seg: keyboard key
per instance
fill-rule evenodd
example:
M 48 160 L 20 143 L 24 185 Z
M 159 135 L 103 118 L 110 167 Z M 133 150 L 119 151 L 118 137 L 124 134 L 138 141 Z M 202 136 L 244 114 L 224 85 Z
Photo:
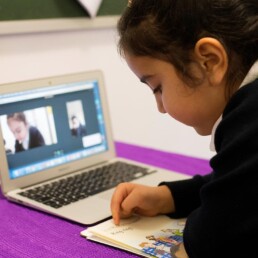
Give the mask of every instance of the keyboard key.
M 135 178 L 139 178 L 144 176 L 150 173 L 149 169 L 132 164 L 125 163 L 120 161 L 105 166 L 96 168 L 89 171 L 83 172 L 74 176 L 70 176 L 51 183 L 18 193 L 21 195 L 54 208 L 59 208 L 69 204 L 80 200 L 88 197 L 88 196 L 96 194 L 112 188 L 120 183 L 134 180 Z

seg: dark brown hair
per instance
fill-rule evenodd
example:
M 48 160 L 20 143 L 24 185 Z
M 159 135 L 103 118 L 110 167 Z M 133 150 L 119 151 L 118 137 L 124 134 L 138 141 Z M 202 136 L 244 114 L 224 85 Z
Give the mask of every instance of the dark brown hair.
M 149 56 L 172 63 L 185 81 L 190 81 L 196 85 L 198 84 L 198 80 L 191 72 L 189 68 L 193 62 L 191 54 L 197 41 L 204 37 L 213 37 L 220 41 L 227 53 L 229 62 L 229 68 L 227 72 L 228 92 L 230 96 L 236 83 L 242 80 L 252 65 L 258 58 L 258 0 L 132 0 L 131 6 L 125 9 L 118 23 L 119 40 L 118 47 L 120 54 L 124 56 L 124 50 L 138 56 Z
M 7 120 L 12 118 L 13 119 L 17 121 L 23 122 L 26 126 L 28 124 L 27 121 L 25 114 L 22 112 L 18 112 L 16 113 L 8 114 L 7 116 Z

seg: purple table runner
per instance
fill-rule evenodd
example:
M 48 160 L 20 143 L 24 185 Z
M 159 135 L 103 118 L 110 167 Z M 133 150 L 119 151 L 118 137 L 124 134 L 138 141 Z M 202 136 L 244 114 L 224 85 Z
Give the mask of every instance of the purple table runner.
M 111 257 L 136 257 L 135 255 L 113 248 L 92 242 L 88 241 L 84 238 L 80 236 L 80 232 L 86 227 L 81 225 L 68 221 L 16 204 L 7 201 L 0 192 L 0 257 L 7 258 L 16 257 L 26 258 L 47 257 L 71 257 L 75 258 L 80 257 L 90 257 L 94 258 Z M 210 168 L 207 160 L 188 157 L 186 156 L 159 151 L 147 148 L 116 142 L 116 148 L 118 156 L 130 159 L 163 168 L 180 172 L 191 175 L 196 174 L 205 174 L 209 172 Z

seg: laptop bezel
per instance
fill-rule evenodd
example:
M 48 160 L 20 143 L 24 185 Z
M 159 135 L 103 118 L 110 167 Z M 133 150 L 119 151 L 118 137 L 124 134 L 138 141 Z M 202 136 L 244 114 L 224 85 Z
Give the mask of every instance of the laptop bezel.
M 6 195 L 10 191 L 20 188 L 23 188 L 66 175 L 89 167 L 101 163 L 108 161 L 116 156 L 110 120 L 109 109 L 106 98 L 107 98 L 105 90 L 104 77 L 102 70 L 95 70 L 93 71 L 88 71 L 77 73 L 48 77 L 31 80 L 0 85 L 0 94 L 10 93 L 29 90 L 44 87 L 48 87 L 53 85 L 66 84 L 83 81 L 94 80 L 98 80 L 99 92 L 105 125 L 106 137 L 107 137 L 108 149 L 104 152 L 62 165 L 36 173 L 27 175 L 16 179 L 10 179 L 9 174 L 7 158 L 4 145 L 4 141 L 0 139 L 0 154 L 1 158 L 0 167 L 0 175 L 2 192 Z M 0 125 L 0 135 L 2 139 L 3 137 Z

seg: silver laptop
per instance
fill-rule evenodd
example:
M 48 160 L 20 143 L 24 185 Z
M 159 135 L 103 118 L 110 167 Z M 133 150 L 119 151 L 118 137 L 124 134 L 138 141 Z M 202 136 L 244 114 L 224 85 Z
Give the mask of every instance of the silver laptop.
M 177 173 L 169 172 L 127 160 L 116 158 L 105 91 L 103 75 L 101 71 L 88 71 L 80 73 L 8 84 L 0 86 L 0 139 L 0 152 L 1 160 L 0 165 L 1 189 L 7 199 L 70 220 L 86 225 L 94 224 L 111 216 L 110 201 L 114 188 L 119 182 L 130 181 L 151 185 L 157 185 L 160 181 L 181 179 L 187 177 Z

